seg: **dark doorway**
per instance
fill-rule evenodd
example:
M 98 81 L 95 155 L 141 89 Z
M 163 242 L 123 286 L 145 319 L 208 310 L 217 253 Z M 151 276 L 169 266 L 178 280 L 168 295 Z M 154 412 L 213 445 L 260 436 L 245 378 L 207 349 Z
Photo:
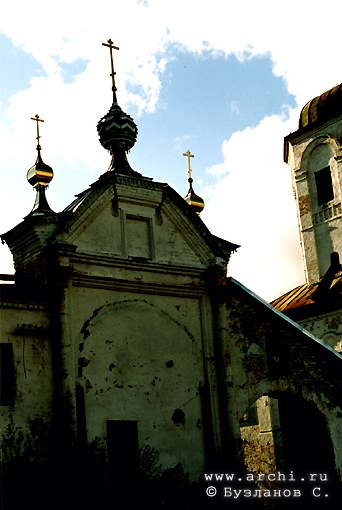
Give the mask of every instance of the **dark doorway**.
M 303 399 L 293 396 L 282 396 L 278 401 L 280 420 L 282 435 L 282 454 L 284 467 L 290 469 L 296 468 L 296 470 L 303 472 L 331 472 L 334 468 L 334 461 L 333 448 L 329 435 L 324 415 L 320 412 L 314 404 Z
M 298 499 L 297 503 L 301 509 L 303 502 L 307 501 L 310 508 L 320 508 L 328 510 L 341 509 L 341 482 L 336 472 L 333 448 L 325 417 L 318 409 L 314 403 L 306 401 L 302 398 L 285 394 L 279 398 L 278 403 L 282 442 L 282 458 L 278 467 L 286 473 L 292 471 L 301 491 L 302 497 Z
M 107 420 L 107 445 L 108 461 L 112 482 L 117 486 L 128 485 L 132 486 L 138 475 L 139 460 L 138 426 L 137 421 L 125 420 L 120 421 L 112 420 Z

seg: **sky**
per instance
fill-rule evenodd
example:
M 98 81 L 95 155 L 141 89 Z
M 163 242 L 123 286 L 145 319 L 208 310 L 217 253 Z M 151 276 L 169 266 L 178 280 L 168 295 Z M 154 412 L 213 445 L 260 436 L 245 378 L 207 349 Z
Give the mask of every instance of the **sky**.
M 134 169 L 158 182 L 167 182 L 183 197 L 188 191 L 187 161 L 183 154 L 188 149 L 194 154 L 191 163 L 194 191 L 206 201 L 201 218 L 212 233 L 240 246 L 231 258 L 227 272 L 265 300 L 270 301 L 304 282 L 304 271 L 299 240 L 298 222 L 289 166 L 283 160 L 283 142 L 286 135 L 297 130 L 300 111 L 307 101 L 342 82 L 342 67 L 340 63 L 340 25 L 342 1 L 331 0 L 325 10 L 317 0 L 239 0 L 113 0 L 48 2 L 39 0 L 17 0 L 0 4 L 0 234 L 5 233 L 23 220 L 33 207 L 35 192 L 26 180 L 26 173 L 36 160 L 36 127 L 31 118 L 38 114 L 44 121 L 40 128 L 43 161 L 53 168 L 54 176 L 47 191 L 48 202 L 54 211 L 60 211 L 108 169 L 110 158 L 99 142 L 96 127 L 98 120 L 109 111 L 112 100 L 109 50 L 101 44 L 111 38 L 119 49 L 114 55 L 118 101 L 122 109 L 133 117 L 138 127 L 138 138 L 128 157 Z M 0 273 L 14 273 L 12 257 L 6 245 L 0 245 Z

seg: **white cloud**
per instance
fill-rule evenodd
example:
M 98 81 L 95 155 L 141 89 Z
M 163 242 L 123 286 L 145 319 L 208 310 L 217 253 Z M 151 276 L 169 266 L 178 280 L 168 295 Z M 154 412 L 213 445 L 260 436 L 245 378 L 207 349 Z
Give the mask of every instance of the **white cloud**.
M 219 167 L 214 167 L 214 173 L 219 176 L 217 184 L 202 191 L 202 195 L 206 196 L 206 206 L 201 216 L 212 232 L 241 246 L 232 257 L 229 266 L 229 275 L 233 276 L 247 285 L 253 285 L 252 290 L 266 299 L 270 300 L 303 282 L 303 270 L 299 244 L 297 216 L 292 190 L 290 169 L 281 159 L 283 138 L 287 133 L 292 121 L 279 116 L 271 116 L 265 118 L 258 126 L 234 133 L 230 139 L 225 141 L 222 146 L 223 162 Z M 291 116 L 297 117 L 298 111 L 294 111 Z

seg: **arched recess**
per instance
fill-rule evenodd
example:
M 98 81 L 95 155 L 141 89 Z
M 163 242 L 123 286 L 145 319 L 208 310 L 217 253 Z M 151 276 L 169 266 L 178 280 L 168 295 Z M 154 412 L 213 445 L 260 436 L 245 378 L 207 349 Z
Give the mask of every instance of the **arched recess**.
M 178 321 L 166 311 L 145 299 L 133 299 L 106 304 L 92 313 L 82 330 L 79 344 L 78 363 L 78 385 L 83 389 L 85 433 L 88 443 L 94 440 L 106 442 L 109 430 L 120 430 L 124 436 L 124 423 L 135 422 L 136 438 L 139 448 L 150 447 L 158 451 L 160 455 L 159 461 L 166 469 L 180 463 L 185 471 L 194 476 L 199 475 L 195 470 L 205 462 L 201 427 L 202 413 L 199 389 L 203 382 L 203 366 L 200 348 L 201 339 L 192 334 L 186 325 Z M 131 442 L 128 430 L 126 438 L 120 440 Z M 116 422 L 123 422 L 118 428 Z
M 310 198 L 312 219 L 314 223 L 319 223 L 328 217 L 322 213 L 322 207 L 326 207 L 326 204 L 332 202 L 336 205 L 340 202 L 340 187 L 336 157 L 340 152 L 340 147 L 336 139 L 329 135 L 321 135 L 308 144 L 303 153 L 300 165 L 301 175 L 306 175 Z M 335 214 L 336 210 L 331 213 Z
M 240 419 L 240 429 L 245 465 L 248 471 L 256 473 L 275 473 L 279 471 L 286 473 L 293 472 L 293 477 L 297 480 L 309 483 L 310 474 L 320 473 L 326 475 L 327 481 L 332 484 L 338 481 L 335 465 L 334 450 L 326 417 L 318 408 L 314 402 L 304 399 L 301 395 L 288 392 L 272 392 L 268 395 L 263 395 L 250 406 Z
M 329 134 L 325 134 L 316 137 L 308 144 L 302 154 L 300 164 L 301 170 L 305 172 L 309 170 L 309 168 L 319 169 L 320 168 L 331 162 L 331 158 L 336 156 L 340 150 L 340 146 L 338 142 L 335 137 Z M 317 158 L 315 155 L 316 152 Z

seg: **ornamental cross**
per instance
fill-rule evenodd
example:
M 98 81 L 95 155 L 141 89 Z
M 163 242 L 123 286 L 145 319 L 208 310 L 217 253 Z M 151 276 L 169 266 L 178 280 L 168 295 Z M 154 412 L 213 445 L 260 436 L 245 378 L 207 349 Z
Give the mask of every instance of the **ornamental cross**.
M 188 173 L 189 179 L 192 179 L 191 174 L 192 171 L 190 165 L 190 158 L 195 156 L 190 152 L 192 151 L 188 150 L 184 153 L 183 152 L 183 156 L 186 156 L 188 159 Z
M 114 103 L 116 100 L 116 96 L 115 91 L 116 93 L 115 79 L 115 75 L 113 57 L 113 49 L 118 50 L 120 49 L 114 45 L 111 39 L 110 39 L 106 42 L 108 43 L 102 43 L 102 45 L 110 48 L 111 68 L 111 72 L 110 76 L 112 77 L 112 85 L 113 97 Z
M 31 121 L 32 120 L 36 121 L 36 125 L 37 135 L 36 140 L 37 138 L 37 150 L 39 150 L 41 149 L 40 142 L 39 126 L 39 122 L 44 122 L 44 120 L 40 118 L 38 114 L 34 116 L 36 117 L 31 117 Z

